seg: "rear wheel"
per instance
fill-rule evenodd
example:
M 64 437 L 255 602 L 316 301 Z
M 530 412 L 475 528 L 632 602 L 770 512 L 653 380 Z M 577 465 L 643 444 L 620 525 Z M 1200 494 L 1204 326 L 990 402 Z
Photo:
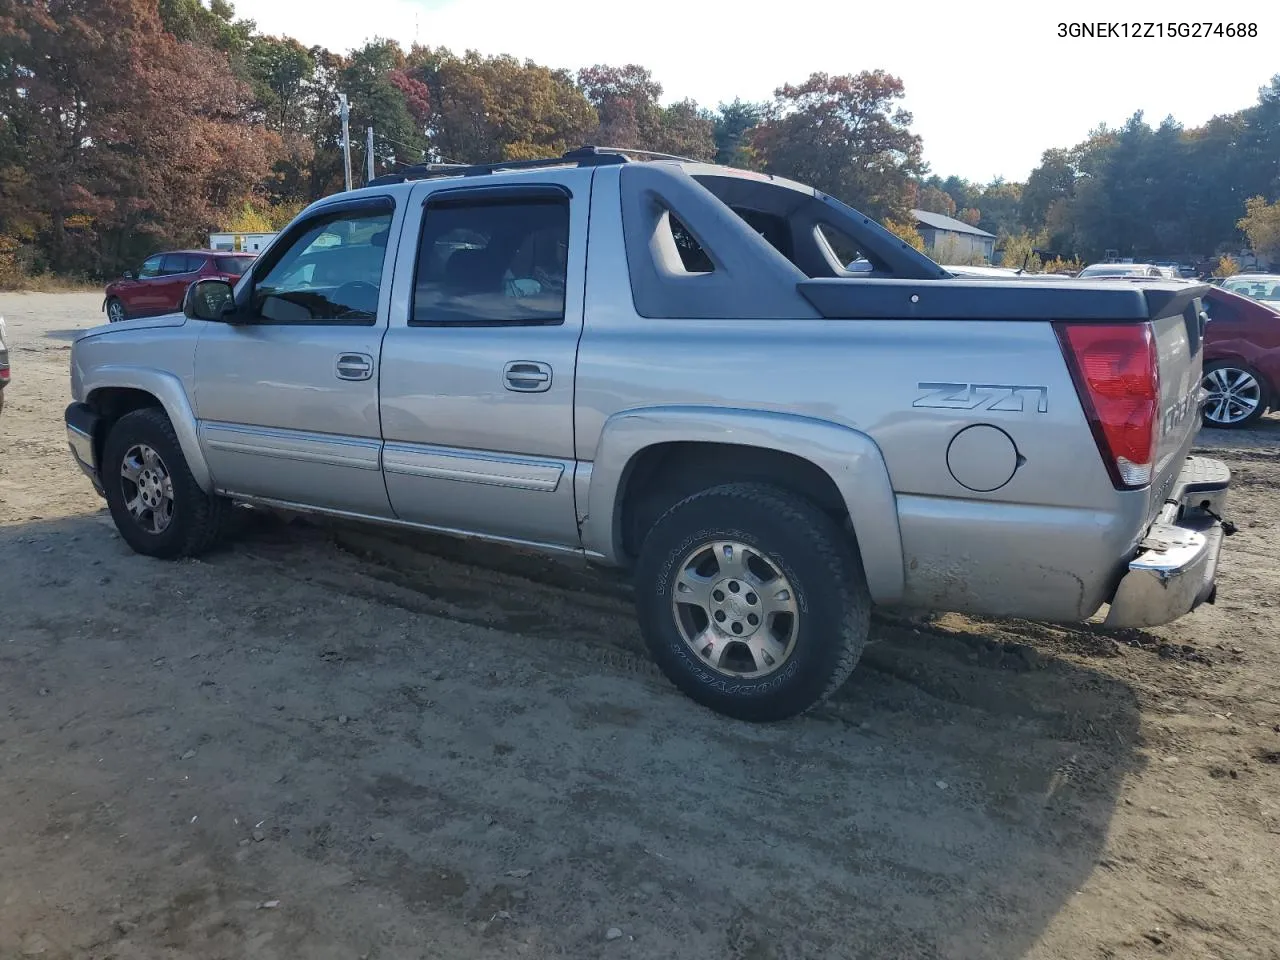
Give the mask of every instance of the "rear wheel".
M 1216 361 L 1205 368 L 1202 384 L 1208 395 L 1204 408 L 1204 421 L 1206 425 L 1221 428 L 1240 428 L 1255 422 L 1265 412 L 1267 400 L 1260 376 L 1246 365 L 1231 361 Z
M 813 504 L 785 490 L 761 484 L 730 484 L 713 488 L 681 500 L 660 518 L 644 540 L 636 574 L 637 609 L 644 637 L 657 663 L 671 681 L 694 700 L 728 716 L 751 721 L 774 721 L 800 714 L 833 693 L 848 677 L 864 647 L 869 629 L 870 600 L 859 558 L 837 524 Z
M 106 310 L 109 323 L 120 322 L 128 319 L 128 315 L 123 303 L 118 298 L 112 297 L 107 301 Z
M 138 553 L 161 558 L 192 556 L 206 551 L 221 540 L 230 520 L 232 505 L 226 499 L 204 493 L 192 476 L 171 423 L 162 409 L 149 407 L 126 414 L 112 426 L 104 445 L 101 478 L 110 512 L 121 537 Z

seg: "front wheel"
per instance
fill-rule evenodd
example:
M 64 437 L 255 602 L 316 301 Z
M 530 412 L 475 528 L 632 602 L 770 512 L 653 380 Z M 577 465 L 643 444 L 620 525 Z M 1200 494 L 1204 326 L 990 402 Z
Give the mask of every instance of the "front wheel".
M 832 519 L 808 501 L 779 488 L 758 484 L 727 484 L 698 493 L 674 505 L 657 521 L 643 543 L 636 573 L 637 610 L 646 643 L 663 673 L 690 698 L 722 714 L 748 721 L 775 721 L 798 715 L 828 697 L 845 681 L 859 658 L 869 632 L 870 600 L 861 564 L 851 542 Z
M 122 538 L 137 552 L 151 557 L 168 558 L 198 555 L 215 545 L 223 536 L 231 511 L 230 501 L 204 493 L 191 473 L 172 425 L 163 409 L 149 407 L 126 414 L 113 425 L 104 445 L 100 476 L 112 518 Z
M 1253 423 L 1262 416 L 1266 408 L 1266 397 L 1260 376 L 1246 365 L 1232 361 L 1216 361 L 1205 368 L 1202 384 L 1208 395 L 1204 407 L 1204 421 L 1207 426 L 1222 428 L 1241 428 Z
M 128 319 L 128 315 L 123 303 L 118 298 L 112 297 L 107 301 L 106 308 L 107 317 L 109 323 L 121 322 Z

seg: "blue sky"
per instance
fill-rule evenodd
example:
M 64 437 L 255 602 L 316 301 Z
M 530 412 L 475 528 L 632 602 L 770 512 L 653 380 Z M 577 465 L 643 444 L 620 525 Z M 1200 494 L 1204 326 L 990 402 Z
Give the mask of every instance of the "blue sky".
M 1256 102 L 1258 88 L 1280 69 L 1280 4 L 1255 4 L 1249 13 L 1232 12 L 1230 22 L 1257 23 L 1256 39 L 1067 39 L 1056 36 L 1062 21 L 1116 21 L 1121 8 L 1130 22 L 1213 22 L 1241 6 L 1172 0 L 1119 3 L 1088 0 L 1055 5 L 997 0 L 983 4 L 878 4 L 793 0 L 769 6 L 713 0 L 648 0 L 610 5 L 590 0 L 362 0 L 357 4 L 320 4 L 310 0 L 237 0 L 237 15 L 254 19 L 265 32 L 289 34 L 303 42 L 345 51 L 377 36 L 492 54 L 507 53 L 547 65 L 575 68 L 596 63 L 638 62 L 650 68 L 669 101 L 689 97 L 709 107 L 735 96 L 765 101 L 782 82 L 800 82 L 815 70 L 839 73 L 882 68 L 904 79 L 906 101 L 933 172 L 986 181 L 995 176 L 1023 180 L 1045 148 L 1076 143 L 1101 121 L 1116 126 L 1140 108 L 1153 124 L 1169 113 L 1188 126 Z

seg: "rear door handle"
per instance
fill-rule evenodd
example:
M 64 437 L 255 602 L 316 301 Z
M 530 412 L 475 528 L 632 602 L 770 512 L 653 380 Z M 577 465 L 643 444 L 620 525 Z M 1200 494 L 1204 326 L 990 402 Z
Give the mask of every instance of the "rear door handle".
M 336 376 L 340 379 L 356 381 L 370 380 L 373 370 L 373 360 L 371 356 L 363 353 L 344 353 L 337 356 L 335 367 Z
M 534 361 L 514 361 L 506 364 L 503 370 L 503 378 L 506 389 L 517 392 L 546 392 L 552 384 L 553 372 L 550 364 Z

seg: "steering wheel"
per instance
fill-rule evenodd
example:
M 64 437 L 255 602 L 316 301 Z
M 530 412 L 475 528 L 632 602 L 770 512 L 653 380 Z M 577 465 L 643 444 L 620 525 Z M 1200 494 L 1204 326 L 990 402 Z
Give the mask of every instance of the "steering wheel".
M 379 286 L 365 281 L 350 281 L 339 286 L 328 298 L 333 305 L 341 309 L 337 319 L 347 319 L 359 314 L 376 315 L 379 295 Z

